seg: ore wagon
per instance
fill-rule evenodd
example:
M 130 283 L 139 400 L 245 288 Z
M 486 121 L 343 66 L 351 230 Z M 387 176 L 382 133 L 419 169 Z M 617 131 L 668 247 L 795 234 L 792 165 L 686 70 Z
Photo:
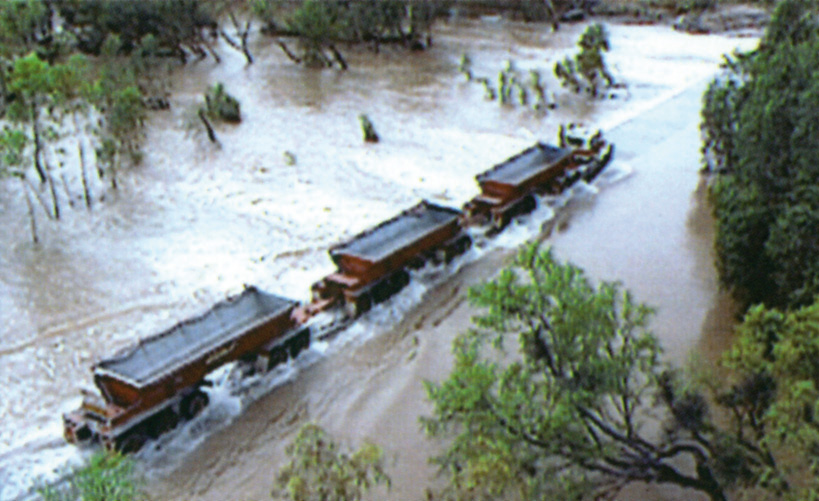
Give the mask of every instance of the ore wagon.
M 260 362 L 265 369 L 296 355 L 310 344 L 310 331 L 300 327 L 291 316 L 297 302 L 258 290 L 249 286 L 240 294 L 218 303 L 201 316 L 181 322 L 168 330 L 143 340 L 137 345 L 113 357 L 100 361 L 93 368 L 94 381 L 101 395 L 87 393 L 80 408 L 64 416 L 65 436 L 70 443 L 99 438 L 107 447 L 129 452 L 137 450 L 148 440 L 175 426 L 179 420 L 196 416 L 208 403 L 207 393 L 201 390 L 207 374 L 225 363 L 238 360 Z
M 482 192 L 464 207 L 464 218 L 469 223 L 491 223 L 494 228 L 502 230 L 515 216 L 531 212 L 536 206 L 535 195 L 539 193 L 555 193 L 563 189 L 569 173 L 578 166 L 572 149 L 553 146 L 540 142 L 475 177 Z
M 312 285 L 314 303 L 324 308 L 337 304 L 343 304 L 352 318 L 370 309 L 372 305 L 384 301 L 402 289 L 409 281 L 408 269 L 420 265 L 429 260 L 448 261 L 470 247 L 471 241 L 459 224 L 460 211 L 423 201 L 417 205 L 345 242 L 331 248 L 329 252 L 331 258 L 337 267 L 337 272 Z

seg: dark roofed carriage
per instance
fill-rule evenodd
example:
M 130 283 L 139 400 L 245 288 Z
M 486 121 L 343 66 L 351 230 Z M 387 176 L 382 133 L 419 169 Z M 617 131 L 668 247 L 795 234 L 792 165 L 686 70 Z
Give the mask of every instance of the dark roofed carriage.
M 537 181 L 536 177 L 558 165 L 572 155 L 572 150 L 558 147 L 539 142 L 535 145 L 519 153 L 476 177 L 478 183 L 482 185 L 488 182 L 492 182 L 512 186 L 525 186 Z
M 137 388 L 144 388 L 184 368 L 189 364 L 199 361 L 209 353 L 216 352 L 239 341 L 253 331 L 263 330 L 271 321 L 287 316 L 298 303 L 260 290 L 254 287 L 248 287 L 239 295 L 219 302 L 202 315 L 179 323 L 166 331 L 142 340 L 138 345 L 116 356 L 99 362 L 94 368 L 95 376 L 117 378 Z
M 94 366 L 94 379 L 105 401 L 97 403 L 90 395 L 79 410 L 65 416 L 67 438 L 71 441 L 81 440 L 88 426 L 92 426 L 107 446 L 127 451 L 138 449 L 147 437 L 157 435 L 175 424 L 179 417 L 190 418 L 207 404 L 207 395 L 199 389 L 207 373 L 228 362 L 243 359 L 267 358 L 268 366 L 297 353 L 308 346 L 310 341 L 310 329 L 300 329 L 292 315 L 297 302 L 247 286 L 242 293 L 219 302 L 202 315 L 179 323 L 166 331 L 142 340 L 139 344 L 113 357 L 101 361 Z
M 460 214 L 457 210 L 422 201 L 417 205 L 378 225 L 357 235 L 345 243 L 339 244 L 330 249 L 330 255 L 334 262 L 345 271 L 356 273 L 362 268 L 358 266 L 350 266 L 350 259 L 365 262 L 371 267 L 380 263 L 406 254 L 405 250 L 414 250 L 419 243 L 435 237 L 437 233 L 450 233 Z
M 533 146 L 508 159 L 476 177 L 482 192 L 465 206 L 465 219 L 467 223 L 474 221 L 483 222 L 490 220 L 497 229 L 503 228 L 514 216 L 529 212 L 535 208 L 536 204 L 534 197 L 535 193 L 555 192 L 562 189 L 567 172 L 577 167 L 573 150 L 554 146 L 538 142 Z
M 432 257 L 440 257 L 444 260 L 449 260 L 455 255 L 466 250 L 471 243 L 468 236 L 464 235 L 459 224 L 460 211 L 423 201 L 415 206 L 380 224 L 330 249 L 330 256 L 338 268 L 338 272 L 315 284 L 313 288 L 318 299 L 334 303 L 343 297 L 347 305 L 356 314 L 389 297 L 405 286 L 409 279 L 406 267 L 421 263 Z

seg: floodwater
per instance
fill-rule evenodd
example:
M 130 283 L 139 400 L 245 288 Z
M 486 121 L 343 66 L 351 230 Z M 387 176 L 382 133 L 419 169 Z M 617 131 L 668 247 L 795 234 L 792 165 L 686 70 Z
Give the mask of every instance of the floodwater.
M 558 59 L 571 52 L 583 25 L 570 26 L 553 35 L 546 27 L 486 18 L 479 21 L 455 21 L 439 26 L 432 50 L 415 54 L 385 47 L 380 54 L 348 51 L 349 72 L 311 70 L 295 66 L 267 39 L 260 37 L 252 45 L 258 61 L 247 67 L 241 55 L 222 47 L 223 62 L 201 61 L 171 75 L 171 110 L 151 115 L 143 165 L 119 175 L 120 190 L 104 190 L 102 181 L 92 183 L 98 197 L 91 212 L 75 206 L 58 225 L 39 217 L 42 245 L 29 244 L 25 202 L 12 180 L 0 183 L 0 416 L 0 500 L 23 496 L 36 477 L 54 478 L 59 467 L 79 461 L 78 449 L 62 444 L 60 414 L 79 404 L 79 387 L 89 385 L 91 363 L 202 310 L 248 283 L 297 299 L 306 299 L 310 283 L 332 270 L 326 248 L 424 199 L 457 207 L 477 192 L 473 176 L 538 140 L 552 140 L 561 122 L 580 121 L 609 131 L 618 148 L 614 179 L 569 198 L 552 241 L 560 254 L 587 268 L 594 277 L 621 280 L 640 297 L 660 307 L 655 328 L 672 358 L 680 361 L 699 341 L 701 323 L 722 315 L 711 311 L 718 294 L 711 263 L 707 213 L 691 197 L 698 183 L 695 145 L 697 96 L 675 101 L 673 97 L 700 92 L 702 81 L 715 72 L 721 55 L 737 46 L 752 47 L 753 39 L 679 34 L 664 27 L 611 25 L 611 54 L 607 57 L 615 76 L 628 87 L 594 106 L 546 80 L 560 107 L 544 116 L 524 106 L 503 107 L 484 100 L 482 88 L 457 74 L 458 59 L 466 51 L 474 62 L 474 73 L 492 79 L 510 58 L 520 70 L 539 69 L 545 77 Z M 412 289 L 352 329 L 377 345 L 346 353 L 344 341 L 318 345 L 300 365 L 327 359 L 308 372 L 312 379 L 330 373 L 327 386 L 306 387 L 326 394 L 299 401 L 304 385 L 297 365 L 272 376 L 283 405 L 264 399 L 248 406 L 234 399 L 205 416 L 212 421 L 240 420 L 250 438 L 275 437 L 276 425 L 324 416 L 352 437 L 368 436 L 364 429 L 394 434 L 397 423 L 415 423 L 420 410 L 410 404 L 354 407 L 366 394 L 381 394 L 388 403 L 419 391 L 419 378 L 444 374 L 446 365 L 430 353 L 449 353 L 446 342 L 424 344 L 413 365 L 436 365 L 432 372 L 399 370 L 401 388 L 376 386 L 389 372 L 384 360 L 402 360 L 404 351 L 379 351 L 377 333 L 401 326 L 401 314 L 421 302 L 426 287 Z M 219 145 L 210 144 L 194 116 L 206 87 L 220 81 L 242 102 L 242 124 L 217 127 Z M 195 464 L 220 441 L 198 435 L 202 452 L 178 446 L 184 438 L 170 439 L 154 462 Z M 410 467 L 403 482 L 406 499 L 418 497 L 407 485 L 421 483 L 423 452 L 414 429 L 400 443 Z M 157 497 L 218 497 L 219 490 L 207 495 L 214 478 L 197 485 L 171 486 Z M 376 146 L 362 143 L 357 118 L 361 112 L 369 115 L 382 139 Z M 462 328 L 470 314 L 442 316 L 436 327 Z M 440 284 L 440 276 L 455 270 L 429 271 L 429 283 Z M 459 306 L 457 288 L 439 304 Z M 474 256 L 462 266 L 469 270 L 488 257 Z M 239 465 L 242 448 L 225 452 Z M 294 166 L 285 161 L 285 151 L 297 158 Z M 681 101 L 681 109 L 656 106 Z M 355 377 L 370 367 L 367 379 Z

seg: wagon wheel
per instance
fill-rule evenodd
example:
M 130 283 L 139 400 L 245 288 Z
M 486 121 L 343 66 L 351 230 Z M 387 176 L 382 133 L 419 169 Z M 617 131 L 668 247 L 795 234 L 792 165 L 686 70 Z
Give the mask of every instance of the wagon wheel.
M 148 440 L 148 436 L 140 431 L 133 431 L 118 439 L 116 443 L 116 449 L 123 454 L 128 454 L 137 452 L 143 447 Z
M 197 415 L 208 405 L 209 401 L 208 395 L 198 389 L 190 395 L 184 398 L 181 404 L 181 414 L 187 419 L 191 419 Z
M 164 411 L 157 417 L 155 427 L 155 434 L 158 436 L 163 434 L 175 428 L 179 422 L 179 415 L 170 408 Z

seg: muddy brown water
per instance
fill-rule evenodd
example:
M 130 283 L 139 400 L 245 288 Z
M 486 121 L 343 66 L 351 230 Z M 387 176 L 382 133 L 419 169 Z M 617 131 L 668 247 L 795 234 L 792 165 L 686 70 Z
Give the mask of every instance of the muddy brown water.
M 699 187 L 697 117 L 701 84 L 671 99 L 675 89 L 695 84 L 714 71 L 720 54 L 739 42 L 725 37 L 688 37 L 660 27 L 612 26 L 614 69 L 633 85 L 617 99 L 592 105 L 556 90 L 560 109 L 546 118 L 524 107 L 503 108 L 484 100 L 481 88 L 465 83 L 455 70 L 461 53 L 471 53 L 477 74 L 494 75 L 510 57 L 523 70 L 536 67 L 545 73 L 571 48 L 583 26 L 571 26 L 554 35 L 546 27 L 489 19 L 442 24 L 432 50 L 419 54 L 387 49 L 378 55 L 350 50 L 351 70 L 345 74 L 296 68 L 263 38 L 254 40 L 257 63 L 246 68 L 242 56 L 223 47 L 224 63 L 199 62 L 172 76 L 172 111 L 152 115 L 144 165 L 120 175 L 120 191 L 107 190 L 90 213 L 75 208 L 59 226 L 41 221 L 44 242 L 39 248 L 28 243 L 24 204 L 12 182 L 0 183 L 0 387 L 4 388 L 0 408 L 0 485 L 22 484 L 32 471 L 47 474 L 74 450 L 61 444 L 59 414 L 77 404 L 80 385 L 88 385 L 92 362 L 200 311 L 246 282 L 302 300 L 311 282 L 331 270 L 326 248 L 424 198 L 456 207 L 476 192 L 472 176 L 542 138 L 549 140 L 563 120 L 622 123 L 608 133 L 617 146 L 617 164 L 631 174 L 561 208 L 548 244 L 599 279 L 617 280 L 659 309 L 654 326 L 671 361 L 683 362 L 695 346 L 709 358 L 725 346 L 732 305 L 719 294 L 712 265 L 710 220 Z M 509 257 L 509 251 L 496 250 L 467 265 L 410 309 L 404 318 L 381 327 L 371 321 L 372 339 L 338 350 L 308 366 L 236 414 L 229 425 L 203 437 L 192 451 L 149 455 L 150 494 L 157 499 L 267 499 L 275 468 L 282 464 L 284 446 L 302 422 L 317 421 L 345 441 L 372 439 L 386 449 L 394 482 L 389 499 L 419 499 L 435 473 L 425 460 L 436 447 L 419 433 L 418 416 L 428 411 L 420 381 L 443 379 L 450 366 L 450 343 L 474 313 L 464 301 L 465 288 L 491 275 Z M 205 86 L 222 80 L 243 104 L 243 124 L 218 127 L 219 145 L 210 145 L 194 119 Z M 368 112 L 383 140 L 377 147 L 362 147 L 357 115 Z M 283 161 L 285 151 L 295 154 L 296 166 Z

